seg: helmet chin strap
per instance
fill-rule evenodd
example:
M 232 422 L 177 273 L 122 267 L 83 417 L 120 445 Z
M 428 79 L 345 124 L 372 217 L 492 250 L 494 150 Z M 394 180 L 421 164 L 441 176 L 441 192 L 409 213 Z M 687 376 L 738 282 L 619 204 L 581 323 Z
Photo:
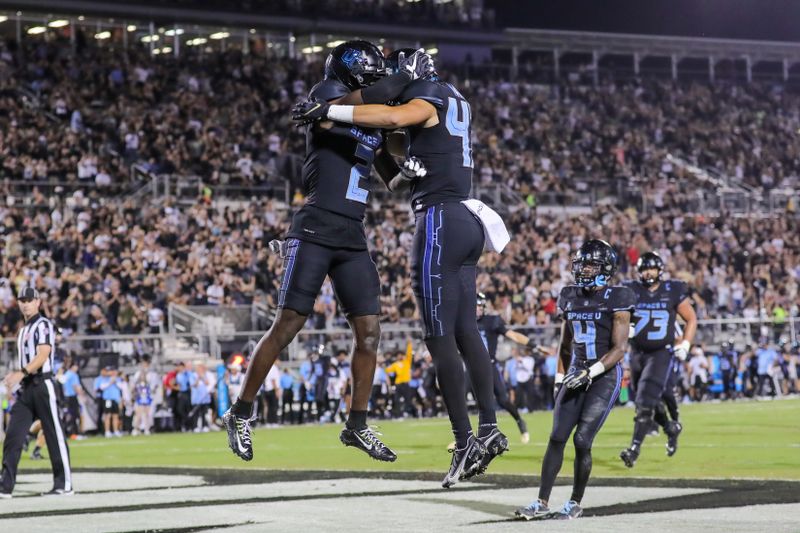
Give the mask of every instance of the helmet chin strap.
M 602 287 L 607 285 L 607 279 L 605 275 L 601 274 L 600 274 L 595 277 L 594 284 L 594 286 L 598 287 Z

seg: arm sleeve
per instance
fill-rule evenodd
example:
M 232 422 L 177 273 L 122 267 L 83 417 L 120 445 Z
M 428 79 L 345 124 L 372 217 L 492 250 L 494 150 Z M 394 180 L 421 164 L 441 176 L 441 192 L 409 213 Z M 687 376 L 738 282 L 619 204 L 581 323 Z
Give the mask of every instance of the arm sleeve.
M 343 84 L 337 81 L 328 79 L 318 83 L 313 87 L 309 93 L 308 98 L 311 100 L 319 99 L 327 101 L 335 100 L 349 94 L 349 89 Z
M 390 76 L 383 78 L 371 86 L 361 89 L 361 96 L 365 104 L 383 104 L 396 99 L 412 81 L 411 76 L 405 72 L 399 72 Z
M 428 102 L 438 109 L 444 108 L 446 101 L 443 95 L 440 85 L 427 80 L 416 80 L 407 86 L 398 99 L 399 103 L 407 103 L 414 99 L 421 99 Z

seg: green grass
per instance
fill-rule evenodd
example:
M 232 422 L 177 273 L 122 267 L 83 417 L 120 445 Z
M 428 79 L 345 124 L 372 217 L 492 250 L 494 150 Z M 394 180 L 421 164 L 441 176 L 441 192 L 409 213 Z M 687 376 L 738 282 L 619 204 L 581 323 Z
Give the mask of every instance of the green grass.
M 211 468 L 383 471 L 423 471 L 444 472 L 450 463 L 445 449 L 451 438 L 448 420 L 441 418 L 379 423 L 384 440 L 400 455 L 394 464 L 378 463 L 357 450 L 343 447 L 338 440 L 339 425 L 290 427 L 256 430 L 254 435 L 255 459 L 247 464 L 229 452 L 224 432 L 201 434 L 164 434 L 116 439 L 93 438 L 71 443 L 73 467 L 103 468 L 108 467 L 176 466 Z M 676 457 L 667 458 L 664 450 L 665 436 L 648 437 L 637 467 L 627 470 L 618 458 L 619 451 L 629 443 L 632 426 L 633 409 L 618 408 L 613 411 L 595 440 L 593 455 L 593 477 L 734 478 L 800 479 L 800 399 L 782 401 L 705 404 L 681 406 L 681 418 L 685 428 Z M 538 474 L 552 421 L 551 413 L 526 414 L 532 441 L 526 445 L 519 444 L 516 426 L 508 415 L 500 417 L 500 428 L 511 438 L 511 451 L 495 461 L 490 469 L 492 473 Z M 572 444 L 567 449 L 562 475 L 571 476 Z M 35 466 L 25 458 L 23 468 Z

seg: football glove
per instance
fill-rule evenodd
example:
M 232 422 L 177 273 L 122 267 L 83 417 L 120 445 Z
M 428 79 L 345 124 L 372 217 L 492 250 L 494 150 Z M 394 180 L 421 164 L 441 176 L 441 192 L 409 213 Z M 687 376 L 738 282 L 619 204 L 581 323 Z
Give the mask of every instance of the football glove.
M 555 376 L 554 383 L 553 398 L 556 399 L 563 385 L 564 378 L 564 374 L 557 372 Z
M 421 160 L 413 156 L 404 161 L 400 168 L 400 172 L 391 180 L 388 186 L 391 191 L 401 191 L 407 189 L 413 180 L 419 178 L 424 178 L 427 174 L 427 170 Z
M 281 259 L 285 258 L 287 254 L 288 246 L 287 241 L 275 239 L 269 242 L 269 248 L 271 252 L 278 255 Z
M 292 120 L 296 122 L 301 126 L 326 119 L 330 104 L 323 100 L 317 99 L 297 103 L 292 110 Z
M 398 54 L 398 70 L 408 73 L 411 77 L 412 81 L 432 75 L 435 71 L 433 58 L 421 48 L 406 58 L 404 51 Z
M 574 369 L 565 376 L 564 385 L 570 390 L 588 389 L 592 382 L 592 379 L 588 369 Z
M 687 359 L 689 350 L 691 348 L 691 344 L 687 341 L 682 341 L 682 342 L 674 346 L 673 353 L 680 361 L 684 361 Z

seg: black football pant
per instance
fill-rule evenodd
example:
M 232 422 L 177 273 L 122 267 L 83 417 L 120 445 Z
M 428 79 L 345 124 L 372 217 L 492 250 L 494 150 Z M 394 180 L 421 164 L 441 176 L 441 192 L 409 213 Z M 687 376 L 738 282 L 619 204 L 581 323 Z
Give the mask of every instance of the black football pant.
M 574 429 L 573 441 L 576 454 L 574 468 L 574 479 L 572 499 L 580 503 L 587 485 L 592 466 L 591 447 L 594 439 L 614 405 L 619 395 L 622 375 L 622 369 L 619 364 L 594 379 L 588 390 L 569 390 L 565 387 L 561 388 L 556 398 L 553 414 L 553 426 L 542 466 L 539 498 L 544 501 L 548 501 L 555 481 L 562 465 L 565 446 Z
M 45 437 L 54 477 L 54 489 L 72 490 L 71 472 L 68 445 L 59 419 L 55 388 L 52 379 L 37 377 L 26 379 L 11 410 L 9 424 L 3 445 L 2 476 L 0 489 L 4 492 L 11 493 L 16 483 L 17 470 L 26 437 L 34 420 L 40 420 Z
M 412 283 L 425 331 L 425 343 L 433 359 L 440 389 L 449 415 L 458 448 L 464 448 L 472 431 L 466 403 L 466 385 L 462 359 L 467 367 L 479 407 L 479 433 L 489 431 L 496 426 L 496 414 L 494 409 L 493 372 L 490 357 L 477 326 L 476 265 L 483 251 L 484 241 L 483 227 L 473 214 L 459 201 L 435 204 L 416 213 L 416 225 L 411 257 Z
M 664 392 L 669 382 L 672 371 L 672 353 L 668 348 L 651 352 L 634 352 L 631 356 L 631 380 L 635 385 L 635 399 L 636 411 L 634 419 L 634 428 L 631 446 L 639 448 L 650 429 L 653 420 L 657 417 L 659 422 L 666 421 L 662 414 L 656 415 L 662 401 Z

